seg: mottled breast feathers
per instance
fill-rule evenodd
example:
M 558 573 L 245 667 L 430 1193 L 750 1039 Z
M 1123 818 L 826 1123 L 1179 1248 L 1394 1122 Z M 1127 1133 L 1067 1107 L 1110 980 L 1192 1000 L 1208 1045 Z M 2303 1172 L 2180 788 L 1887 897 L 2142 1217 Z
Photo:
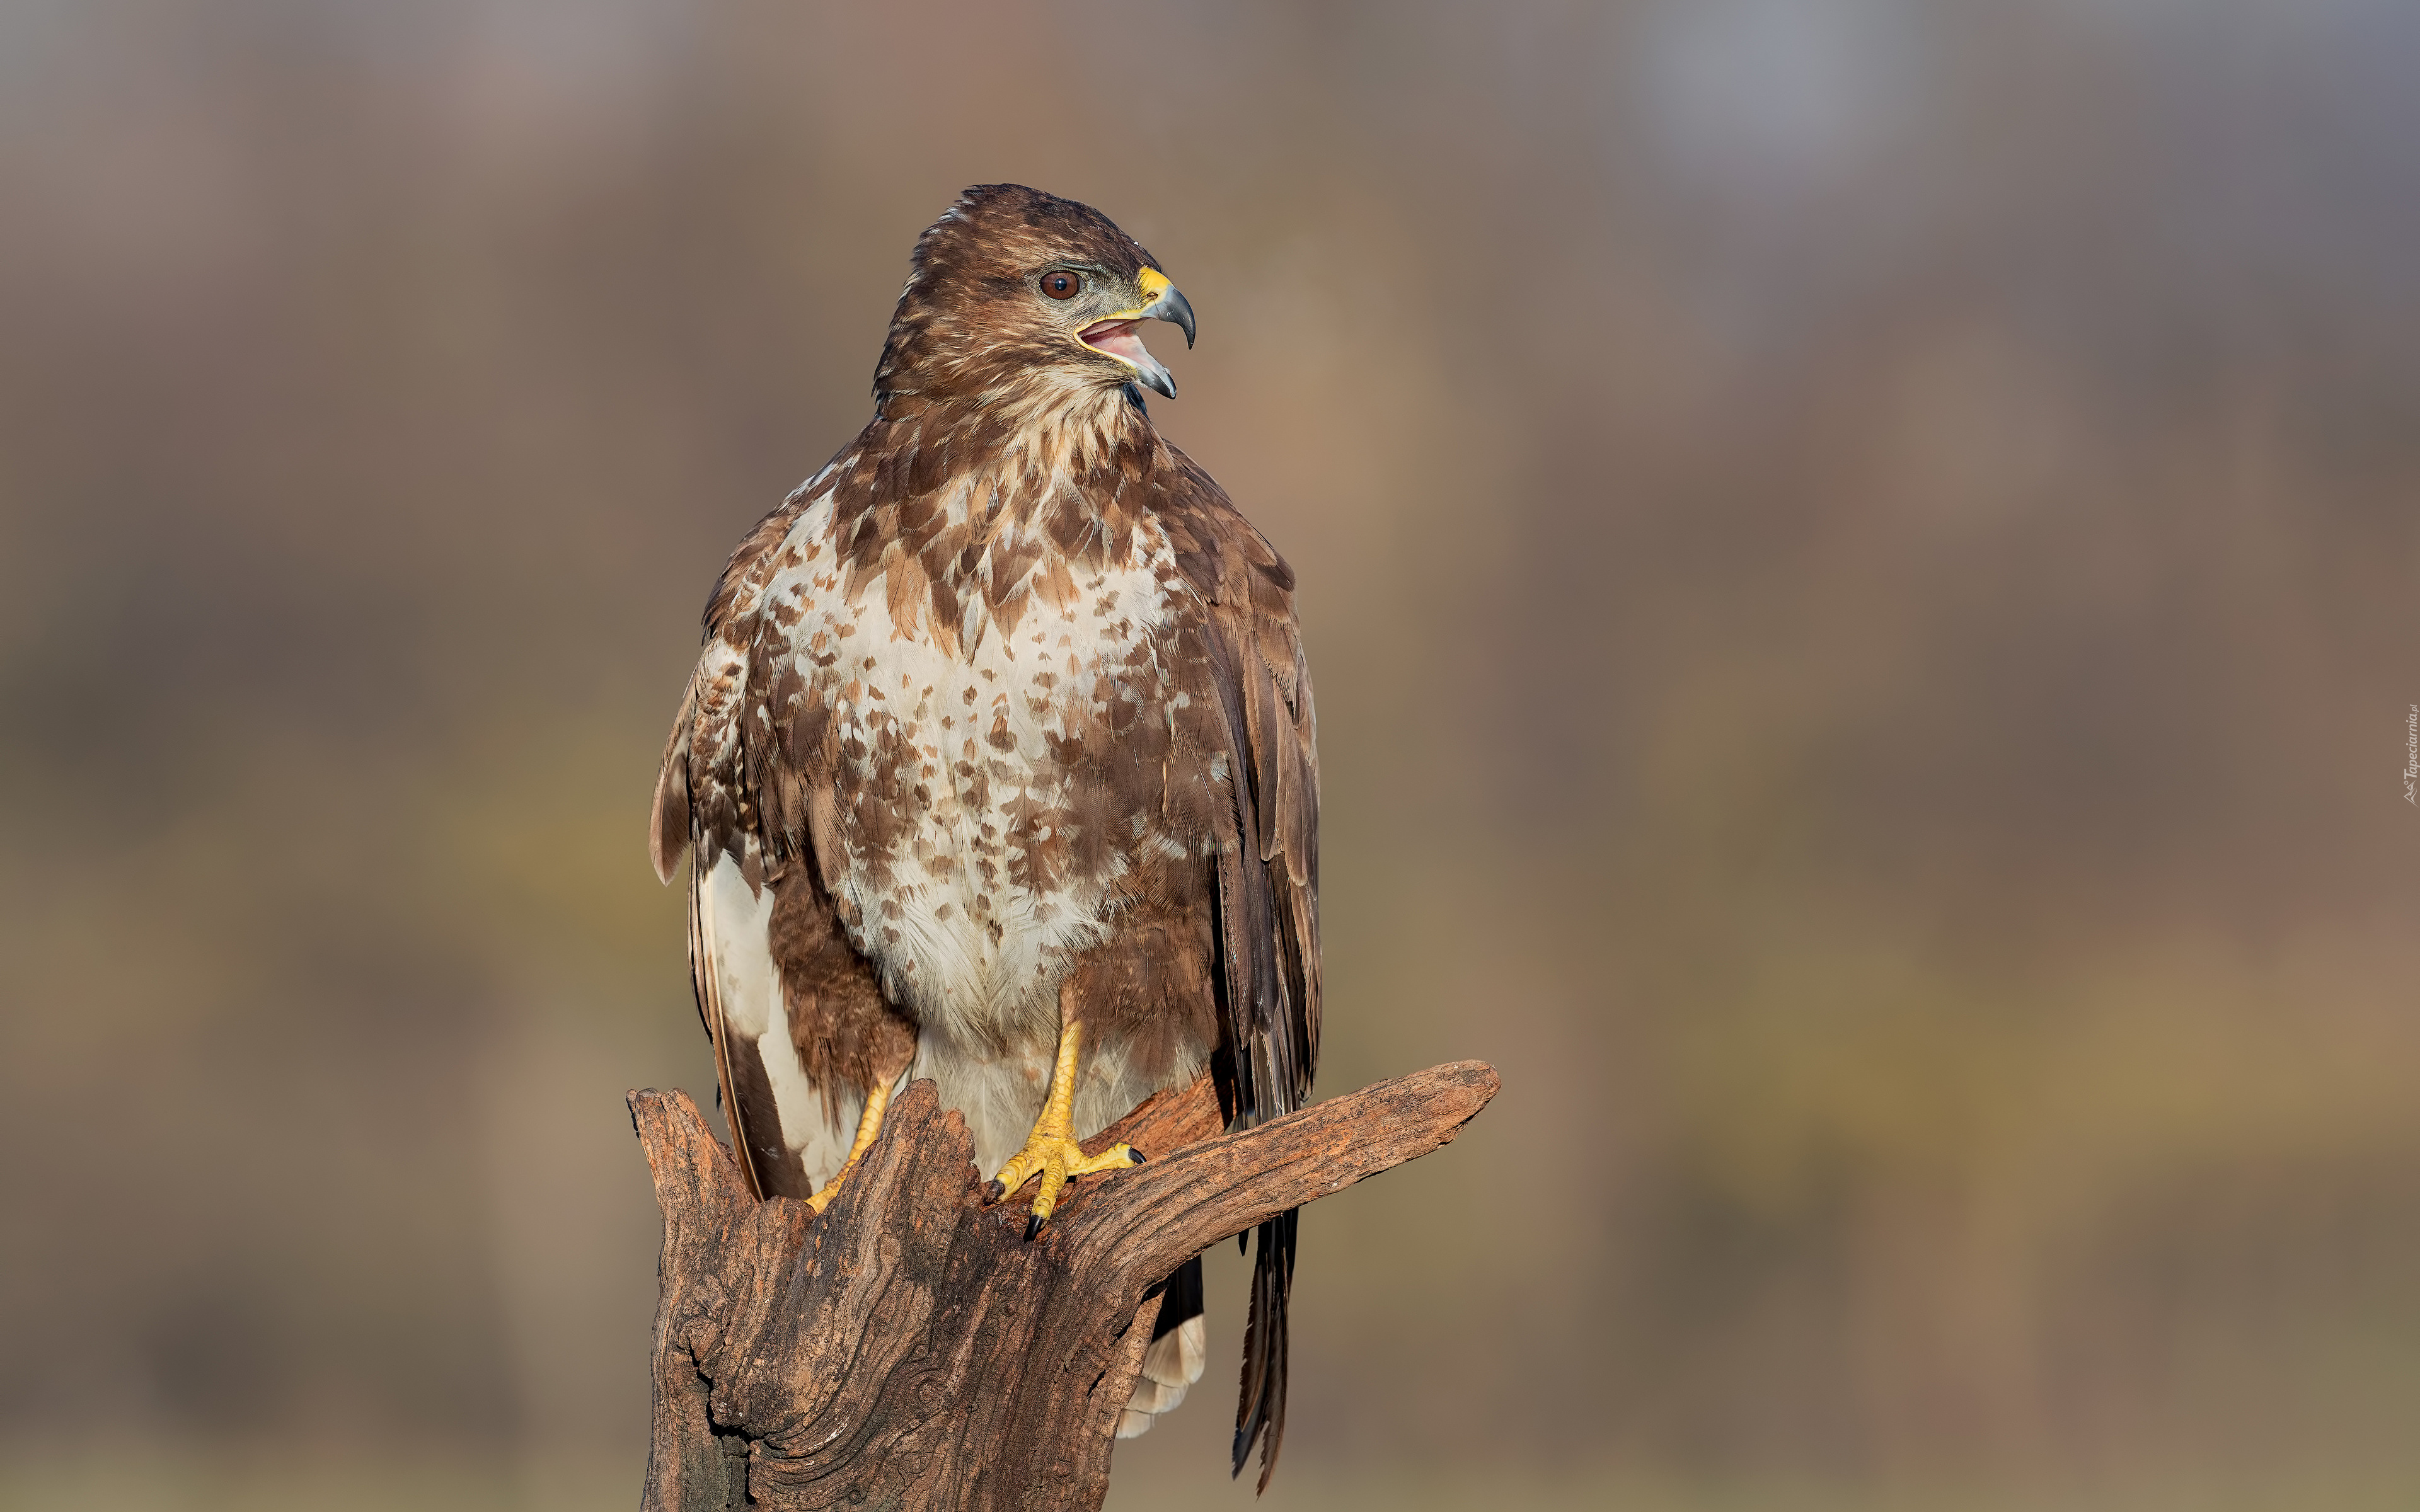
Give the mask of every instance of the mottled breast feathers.
M 811 599 L 863 605 L 886 640 L 912 636 L 950 661 L 970 667 L 990 640 L 1031 643 L 1079 608 L 1088 623 L 1103 623 L 1105 576 L 1116 576 L 1142 625 L 1091 687 L 1063 689 L 1042 735 L 1083 821 L 1056 851 L 1047 840 L 1020 849 L 1031 880 L 1044 890 L 1108 872 L 1132 873 L 1137 838 L 1157 832 L 1191 856 L 1215 918 L 1221 1052 L 1212 1059 L 1233 1115 L 1246 1123 L 1301 1103 L 1318 1047 L 1317 776 L 1311 682 L 1295 621 L 1292 571 L 1202 470 L 1143 425 L 1029 457 L 1003 433 L 925 435 L 936 415 L 873 422 L 855 444 L 750 532 L 723 573 L 706 609 L 705 646 L 664 753 L 650 831 L 654 862 L 666 880 L 692 841 L 703 867 L 727 856 L 755 886 L 806 865 L 854 934 L 870 927 L 842 862 L 881 856 L 885 815 L 933 806 L 916 752 L 880 751 L 886 721 L 860 718 L 866 705 L 942 694 L 941 687 L 869 688 L 861 661 L 889 660 L 834 625 L 800 638 Z M 984 764 L 1013 738 L 1007 713 L 1032 713 L 1033 688 L 1014 690 L 1029 708 L 1003 710 L 1005 691 L 979 682 L 979 697 L 934 716 Z M 1033 830 L 1064 826 L 1065 808 L 1032 815 Z M 954 454 L 961 467 L 922 467 L 920 457 Z

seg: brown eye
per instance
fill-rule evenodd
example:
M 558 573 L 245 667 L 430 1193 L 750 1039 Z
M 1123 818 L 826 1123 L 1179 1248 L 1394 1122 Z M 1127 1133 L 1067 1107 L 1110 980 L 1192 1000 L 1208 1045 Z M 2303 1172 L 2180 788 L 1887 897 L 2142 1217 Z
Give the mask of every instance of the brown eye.
M 1045 274 L 1041 281 L 1041 287 L 1046 294 L 1056 300 L 1068 300 L 1082 290 L 1082 281 L 1078 275 L 1065 270 L 1059 270 Z

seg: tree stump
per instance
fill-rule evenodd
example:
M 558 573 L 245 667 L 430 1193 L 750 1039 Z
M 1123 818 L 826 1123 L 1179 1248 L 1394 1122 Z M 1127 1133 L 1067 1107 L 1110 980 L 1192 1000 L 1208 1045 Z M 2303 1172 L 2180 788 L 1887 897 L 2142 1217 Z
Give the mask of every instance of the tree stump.
M 1486 1064 L 1470 1060 L 1399 1078 L 1226 1135 L 1210 1079 L 1153 1098 L 1086 1146 L 1127 1140 L 1151 1158 L 1146 1165 L 1077 1182 L 1036 1240 L 1025 1240 L 1026 1204 L 984 1202 L 964 1121 L 939 1107 L 933 1083 L 917 1081 L 892 1103 L 880 1136 L 820 1217 L 794 1199 L 757 1200 L 685 1092 L 635 1091 L 628 1100 L 665 1220 L 654 1346 L 653 1428 L 643 1507 L 648 1512 L 726 1512 L 737 1508 L 1096 1509 L 1106 1494 L 1114 1425 L 1134 1386 L 1160 1301 L 1155 1288 L 1188 1258 L 1256 1224 L 1443 1146 L 1495 1095 L 1499 1080 Z

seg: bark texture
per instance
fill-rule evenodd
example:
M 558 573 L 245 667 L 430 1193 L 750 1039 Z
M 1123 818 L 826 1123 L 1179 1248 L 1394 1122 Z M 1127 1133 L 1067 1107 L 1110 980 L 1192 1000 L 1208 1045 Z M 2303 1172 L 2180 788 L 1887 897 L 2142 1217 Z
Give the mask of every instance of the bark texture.
M 822 1216 L 786 1197 L 757 1202 L 686 1093 L 636 1091 L 628 1099 L 665 1221 L 654 1347 L 654 1409 L 645 1512 L 723 1512 L 737 1508 L 1096 1509 L 1106 1493 L 1114 1426 L 1137 1377 L 1165 1276 L 1213 1243 L 1448 1143 L 1497 1091 L 1497 1074 L 1475 1060 L 1428 1069 L 1226 1135 L 1210 1080 L 1152 1099 L 1086 1146 L 1126 1140 L 1152 1159 L 1144 1166 L 1078 1181 L 1037 1240 L 1025 1241 L 1026 1204 L 984 1202 L 965 1125 L 920 1081 L 893 1103 L 881 1135 Z

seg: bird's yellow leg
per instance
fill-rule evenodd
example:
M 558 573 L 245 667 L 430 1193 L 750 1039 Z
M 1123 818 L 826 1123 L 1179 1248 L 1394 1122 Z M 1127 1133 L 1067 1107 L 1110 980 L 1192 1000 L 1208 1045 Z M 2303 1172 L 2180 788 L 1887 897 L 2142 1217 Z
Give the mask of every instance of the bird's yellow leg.
M 1067 1180 L 1073 1177 L 1125 1168 L 1142 1163 L 1143 1157 L 1123 1142 L 1096 1156 L 1086 1156 L 1073 1134 L 1072 1110 L 1083 1030 L 1063 1004 L 1062 1025 L 1049 1092 L 1025 1148 L 1008 1162 L 996 1178 L 999 1197 L 1013 1194 L 1036 1174 L 1042 1178 L 1026 1232 L 1030 1240 L 1054 1210 Z
M 834 1197 L 842 1182 L 875 1139 L 892 1094 L 892 1081 L 878 1078 L 866 1094 L 864 1105 L 850 1149 L 842 1165 L 830 1181 L 810 1196 L 806 1200 L 813 1211 L 819 1214 Z

